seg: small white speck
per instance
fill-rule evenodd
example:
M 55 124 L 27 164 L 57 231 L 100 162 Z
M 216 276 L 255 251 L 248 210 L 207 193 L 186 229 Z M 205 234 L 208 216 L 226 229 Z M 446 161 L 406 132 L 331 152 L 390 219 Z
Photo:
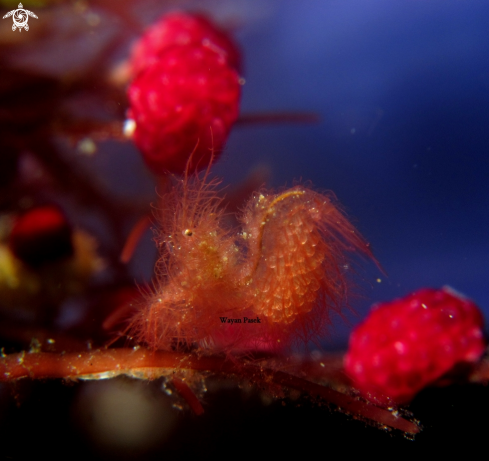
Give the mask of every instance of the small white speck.
M 128 138 L 132 138 L 136 128 L 136 124 L 135 120 L 131 119 L 127 119 L 124 123 L 123 130 L 124 135 Z

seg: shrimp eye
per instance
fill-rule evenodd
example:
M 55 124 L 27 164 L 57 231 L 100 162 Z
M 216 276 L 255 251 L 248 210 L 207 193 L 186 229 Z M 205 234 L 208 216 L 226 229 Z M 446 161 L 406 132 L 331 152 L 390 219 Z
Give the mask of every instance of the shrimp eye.
M 185 236 L 192 236 L 193 233 L 191 229 L 184 229 L 186 230 L 182 231 L 182 234 Z

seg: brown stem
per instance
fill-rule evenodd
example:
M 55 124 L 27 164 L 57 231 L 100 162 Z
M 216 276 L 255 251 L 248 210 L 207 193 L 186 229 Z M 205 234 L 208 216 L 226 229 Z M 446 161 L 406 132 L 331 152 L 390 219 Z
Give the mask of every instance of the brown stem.
M 237 124 L 241 125 L 250 124 L 279 123 L 317 123 L 321 120 L 318 114 L 307 112 L 287 112 L 270 112 L 256 113 L 242 114 L 237 121 Z
M 67 136 L 71 139 L 77 140 L 82 138 L 88 136 L 97 140 L 104 140 L 108 139 L 122 141 L 128 141 L 128 139 L 123 132 L 123 122 L 118 120 L 114 121 L 104 121 L 72 118 L 70 114 L 63 114 L 53 125 L 52 128 L 54 133 L 63 134 Z
M 123 374 L 146 379 L 152 379 L 169 374 L 169 369 L 189 369 L 237 376 L 267 388 L 272 384 L 301 391 L 332 404 L 356 418 L 367 420 L 411 434 L 417 434 L 420 430 L 419 426 L 389 411 L 359 400 L 326 387 L 289 374 L 241 361 L 232 361 L 216 356 L 199 356 L 183 353 L 146 350 L 142 348 L 130 349 L 121 348 L 62 354 L 40 353 L 23 353 L 6 356 L 0 359 L 0 381 L 12 381 L 26 377 L 35 378 L 92 379 L 112 377 Z

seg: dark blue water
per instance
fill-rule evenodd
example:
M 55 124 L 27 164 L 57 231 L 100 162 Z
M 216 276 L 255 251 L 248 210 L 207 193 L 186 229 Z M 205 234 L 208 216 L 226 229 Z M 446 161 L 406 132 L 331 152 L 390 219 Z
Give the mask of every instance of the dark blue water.
M 311 180 L 316 188 L 333 190 L 361 231 L 369 241 L 388 277 L 367 266 L 363 275 L 368 282 L 362 292 L 364 299 L 353 302 L 361 317 L 373 302 L 400 297 L 419 288 L 450 286 L 474 299 L 489 317 L 489 26 L 489 3 L 480 1 L 417 1 L 403 2 L 381 1 L 317 1 L 265 3 L 270 9 L 240 29 L 238 36 L 244 49 L 246 76 L 243 99 L 243 111 L 292 110 L 317 112 L 322 120 L 314 125 L 289 125 L 236 129 L 229 142 L 225 163 L 217 168 L 230 181 L 237 181 L 245 171 L 260 163 L 268 165 L 273 173 L 271 181 L 274 186 L 289 184 L 295 179 Z
M 357 291 L 362 297 L 350 299 L 357 314 L 346 323 L 338 318 L 331 330 L 334 343 L 344 343 L 352 326 L 364 317 L 373 303 L 400 297 L 420 288 L 449 286 L 475 300 L 489 318 L 489 26 L 489 3 L 485 1 L 386 1 L 310 0 L 306 2 L 266 0 L 206 2 L 209 14 L 226 26 L 235 26 L 236 36 L 243 50 L 246 83 L 243 88 L 242 112 L 303 111 L 316 113 L 321 118 L 317 124 L 279 124 L 236 127 L 214 172 L 230 184 L 237 184 L 258 165 L 266 166 L 271 174 L 268 185 L 279 187 L 299 179 L 310 180 L 318 190 L 333 190 L 350 217 L 369 242 L 386 275 L 380 273 L 373 264 L 363 264 Z M 117 187 L 123 184 L 126 193 L 146 187 L 150 201 L 155 189 L 135 150 L 126 145 L 115 144 L 109 157 L 99 156 L 98 162 L 105 161 Z M 187 6 L 201 11 L 203 3 L 188 2 Z M 145 270 L 150 274 L 152 270 L 146 259 Z

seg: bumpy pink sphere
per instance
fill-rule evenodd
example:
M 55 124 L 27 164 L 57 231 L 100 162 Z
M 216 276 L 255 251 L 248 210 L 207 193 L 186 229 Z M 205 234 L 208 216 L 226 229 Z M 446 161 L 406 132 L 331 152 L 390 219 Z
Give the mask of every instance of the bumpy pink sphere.
M 135 76 L 158 61 L 168 49 L 174 46 L 184 46 L 189 45 L 206 47 L 222 55 L 230 67 L 235 69 L 239 72 L 241 68 L 241 54 L 236 44 L 228 34 L 202 15 L 176 11 L 165 15 L 152 25 L 148 29 L 132 48 L 130 63 L 131 72 Z
M 185 170 L 188 158 L 195 149 L 190 170 L 202 169 L 208 166 L 213 152 L 216 158 L 224 146 L 232 126 L 238 117 L 240 96 L 240 79 L 236 70 L 229 66 L 223 54 L 199 45 L 178 45 L 167 50 L 160 58 L 137 77 L 131 84 L 128 90 L 130 104 L 129 117 L 135 121 L 136 126 L 133 138 L 149 167 L 156 173 L 170 172 L 180 174 Z
M 404 298 L 380 305 L 374 308 L 366 320 L 354 330 L 350 337 L 349 349 L 345 359 L 345 369 L 363 395 L 382 401 L 402 403 L 411 400 L 417 392 L 449 371 L 457 364 L 465 362 L 472 363 L 478 361 L 484 351 L 485 345 L 482 331 L 483 321 L 481 312 L 473 302 L 460 296 L 448 289 L 437 290 L 431 289 L 423 289 Z

